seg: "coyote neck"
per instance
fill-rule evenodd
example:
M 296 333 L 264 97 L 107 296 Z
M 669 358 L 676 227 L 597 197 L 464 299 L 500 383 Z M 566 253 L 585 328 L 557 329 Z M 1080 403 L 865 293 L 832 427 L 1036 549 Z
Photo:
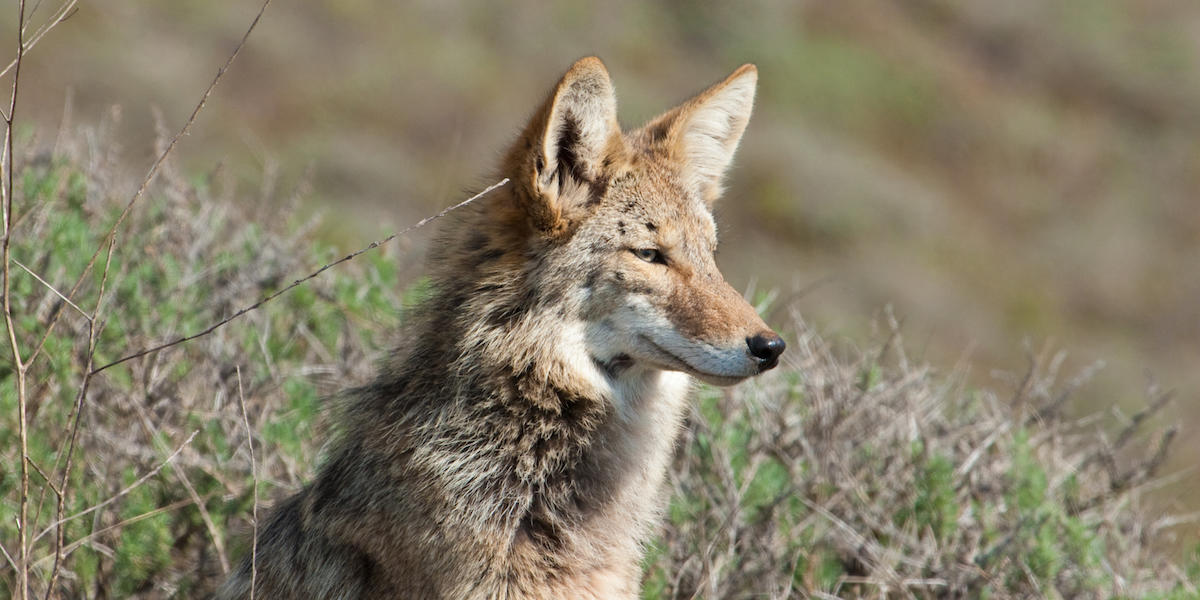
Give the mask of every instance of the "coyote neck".
M 448 451 L 462 461 L 502 459 L 508 473 L 499 473 L 491 486 L 473 476 L 469 481 L 448 473 L 444 478 L 449 492 L 473 499 L 479 507 L 493 507 L 492 516 L 480 520 L 512 531 L 514 544 L 528 543 L 551 549 L 579 536 L 575 530 L 595 519 L 611 516 L 625 522 L 614 531 L 642 534 L 629 526 L 651 518 L 658 506 L 662 479 L 676 436 L 688 383 L 686 375 L 634 366 L 614 377 L 585 352 L 581 325 L 566 322 L 538 324 L 539 336 L 519 331 L 505 332 L 503 346 L 521 361 L 505 357 L 495 361 L 468 353 L 458 356 L 455 381 L 461 382 L 453 398 L 440 413 L 441 418 L 460 418 L 471 424 L 450 435 L 455 438 L 473 437 L 470 443 Z M 519 341 L 535 342 L 522 348 Z
M 566 581 L 581 577 L 609 579 L 623 586 L 639 581 L 641 546 L 652 533 L 665 498 L 663 481 L 678 431 L 689 381 L 686 375 L 631 366 L 614 379 L 579 347 L 581 330 L 566 323 L 541 324 L 535 337 L 510 327 L 495 339 L 476 331 L 473 339 L 486 341 L 467 348 L 437 343 L 455 330 L 429 321 L 405 358 L 350 406 L 350 428 L 313 489 L 311 509 L 349 510 L 358 507 L 390 513 L 392 535 L 363 537 L 366 532 L 344 531 L 346 539 L 384 560 L 413 552 L 402 540 L 427 539 L 422 553 L 444 555 L 445 570 L 461 572 L 466 581 L 477 581 L 481 571 L 500 581 Z M 360 465 L 367 462 L 390 483 L 388 491 L 374 486 L 375 497 L 351 499 L 333 487 L 341 484 L 339 456 Z M 441 596 L 474 597 L 468 589 Z M 487 353 L 492 348 L 504 348 L 504 355 Z M 427 557 L 407 558 L 417 564 Z

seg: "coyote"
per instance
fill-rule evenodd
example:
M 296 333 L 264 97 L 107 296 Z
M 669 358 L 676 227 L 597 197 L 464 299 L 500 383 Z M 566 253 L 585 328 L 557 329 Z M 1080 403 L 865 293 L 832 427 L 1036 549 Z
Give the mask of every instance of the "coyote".
M 666 502 L 664 478 L 680 428 L 691 376 L 714 385 L 729 386 L 776 366 L 785 344 L 723 278 L 715 264 L 716 232 L 711 210 L 721 191 L 721 181 L 750 117 L 758 74 L 751 64 L 637 130 L 621 132 L 610 78 L 601 60 L 584 57 L 566 72 L 508 152 L 500 173 L 514 184 L 459 211 L 441 231 L 431 255 L 432 296 L 418 309 L 399 348 L 373 383 L 351 392 L 336 440 L 314 482 L 280 504 L 259 531 L 253 578 L 257 598 L 552 599 L 633 599 L 639 597 L 642 556 Z M 247 557 L 216 598 L 246 598 L 251 594 L 251 561 Z

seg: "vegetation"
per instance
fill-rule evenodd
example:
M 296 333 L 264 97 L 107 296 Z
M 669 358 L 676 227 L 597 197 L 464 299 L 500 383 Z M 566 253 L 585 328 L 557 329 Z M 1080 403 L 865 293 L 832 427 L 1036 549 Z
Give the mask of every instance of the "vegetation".
M 791 327 L 788 364 L 758 382 L 726 391 L 703 387 L 672 470 L 675 492 L 667 524 L 647 563 L 646 598 L 853 597 L 1196 597 L 1200 562 L 1177 558 L 1155 543 L 1170 534 L 1171 520 L 1142 511 L 1139 490 L 1162 463 L 1166 437 L 1132 454 L 1146 419 L 1137 417 L 1109 444 L 1094 436 L 1100 422 L 1064 420 L 1060 407 L 1075 384 L 1055 385 L 1052 364 L 1036 360 L 1010 400 L 967 385 L 959 372 L 941 376 L 908 361 L 893 322 L 885 344 L 863 353 L 836 352 L 798 318 Z M 396 257 L 384 250 L 363 254 L 204 337 L 113 366 L 93 377 L 81 407 L 74 460 L 67 486 L 57 481 L 71 443 L 75 403 L 88 350 L 89 314 L 105 285 L 94 363 L 100 365 L 171 338 L 202 330 L 337 257 L 308 236 L 315 223 L 241 215 L 232 207 L 246 196 L 215 172 L 187 179 L 169 167 L 121 232 L 106 276 L 95 270 L 75 295 L 78 311 L 25 271 L 14 271 L 11 284 L 19 347 L 31 348 L 59 314 L 41 356 L 30 370 L 29 455 L 37 470 L 30 487 L 34 566 L 31 584 L 40 598 L 53 575 L 57 490 L 65 490 L 62 565 L 50 597 L 198 597 L 211 588 L 246 549 L 258 497 L 266 504 L 302 484 L 319 460 L 325 407 L 339 388 L 364 379 L 406 312 Z M 22 156 L 15 198 L 29 209 L 14 227 L 13 256 L 57 290 L 67 289 L 125 203 L 105 156 L 78 144 L 59 154 Z M 14 373 L 0 373 L 0 542 L 12 554 L 20 490 Z M 15 570 L 7 563 L 0 572 L 0 597 L 11 596 Z M 408 301 L 422 293 L 409 285 Z

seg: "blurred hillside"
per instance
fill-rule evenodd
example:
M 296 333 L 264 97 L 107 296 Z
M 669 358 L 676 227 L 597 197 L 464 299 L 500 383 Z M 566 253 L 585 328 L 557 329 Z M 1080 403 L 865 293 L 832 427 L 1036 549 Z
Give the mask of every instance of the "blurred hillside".
M 779 306 L 794 305 L 819 329 L 854 340 L 866 339 L 872 315 L 889 303 L 902 318 L 909 347 L 946 368 L 968 357 L 979 380 L 1025 369 L 1024 345 L 1066 349 L 1068 375 L 1102 359 L 1107 365 L 1088 386 L 1090 400 L 1130 407 L 1143 399 L 1148 377 L 1180 394 L 1171 414 L 1194 428 L 1200 424 L 1200 3 L 1191 0 L 1018 0 L 964 3 L 936 0 L 744 3 L 699 8 L 690 3 L 494 4 L 312 0 L 275 3 L 176 156 L 197 172 L 220 168 L 246 180 L 277 181 L 281 190 L 307 177 L 315 207 L 341 217 L 330 237 L 349 248 L 463 197 L 462 189 L 484 182 L 498 155 L 570 61 L 587 54 L 601 55 L 615 79 L 625 126 L 632 127 L 748 61 L 761 69 L 758 104 L 721 209 L 722 263 L 734 286 L 780 290 Z M 178 128 L 257 10 L 256 1 L 157 2 L 89 1 L 34 49 L 23 69 L 23 119 L 41 144 L 62 124 L 107 123 L 127 148 L 130 165 L 149 165 L 157 109 L 168 129 Z M 1176 466 L 1200 454 L 1200 436 L 1184 434 Z M 3 46 L 14 38 L 12 10 L 0 15 Z M 276 218 L 273 206 L 247 206 L 255 218 Z M 33 19 L 40 23 L 52 10 L 48 3 Z

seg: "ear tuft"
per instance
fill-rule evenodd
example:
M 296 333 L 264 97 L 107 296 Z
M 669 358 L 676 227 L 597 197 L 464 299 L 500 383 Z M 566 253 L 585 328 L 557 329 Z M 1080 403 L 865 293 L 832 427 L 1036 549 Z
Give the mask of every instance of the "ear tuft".
M 616 97 L 609 75 L 602 62 L 596 56 L 579 59 L 565 74 L 555 90 L 542 142 L 544 170 L 568 169 L 575 175 L 591 181 L 599 174 L 599 165 L 610 135 L 619 129 L 616 119 Z

